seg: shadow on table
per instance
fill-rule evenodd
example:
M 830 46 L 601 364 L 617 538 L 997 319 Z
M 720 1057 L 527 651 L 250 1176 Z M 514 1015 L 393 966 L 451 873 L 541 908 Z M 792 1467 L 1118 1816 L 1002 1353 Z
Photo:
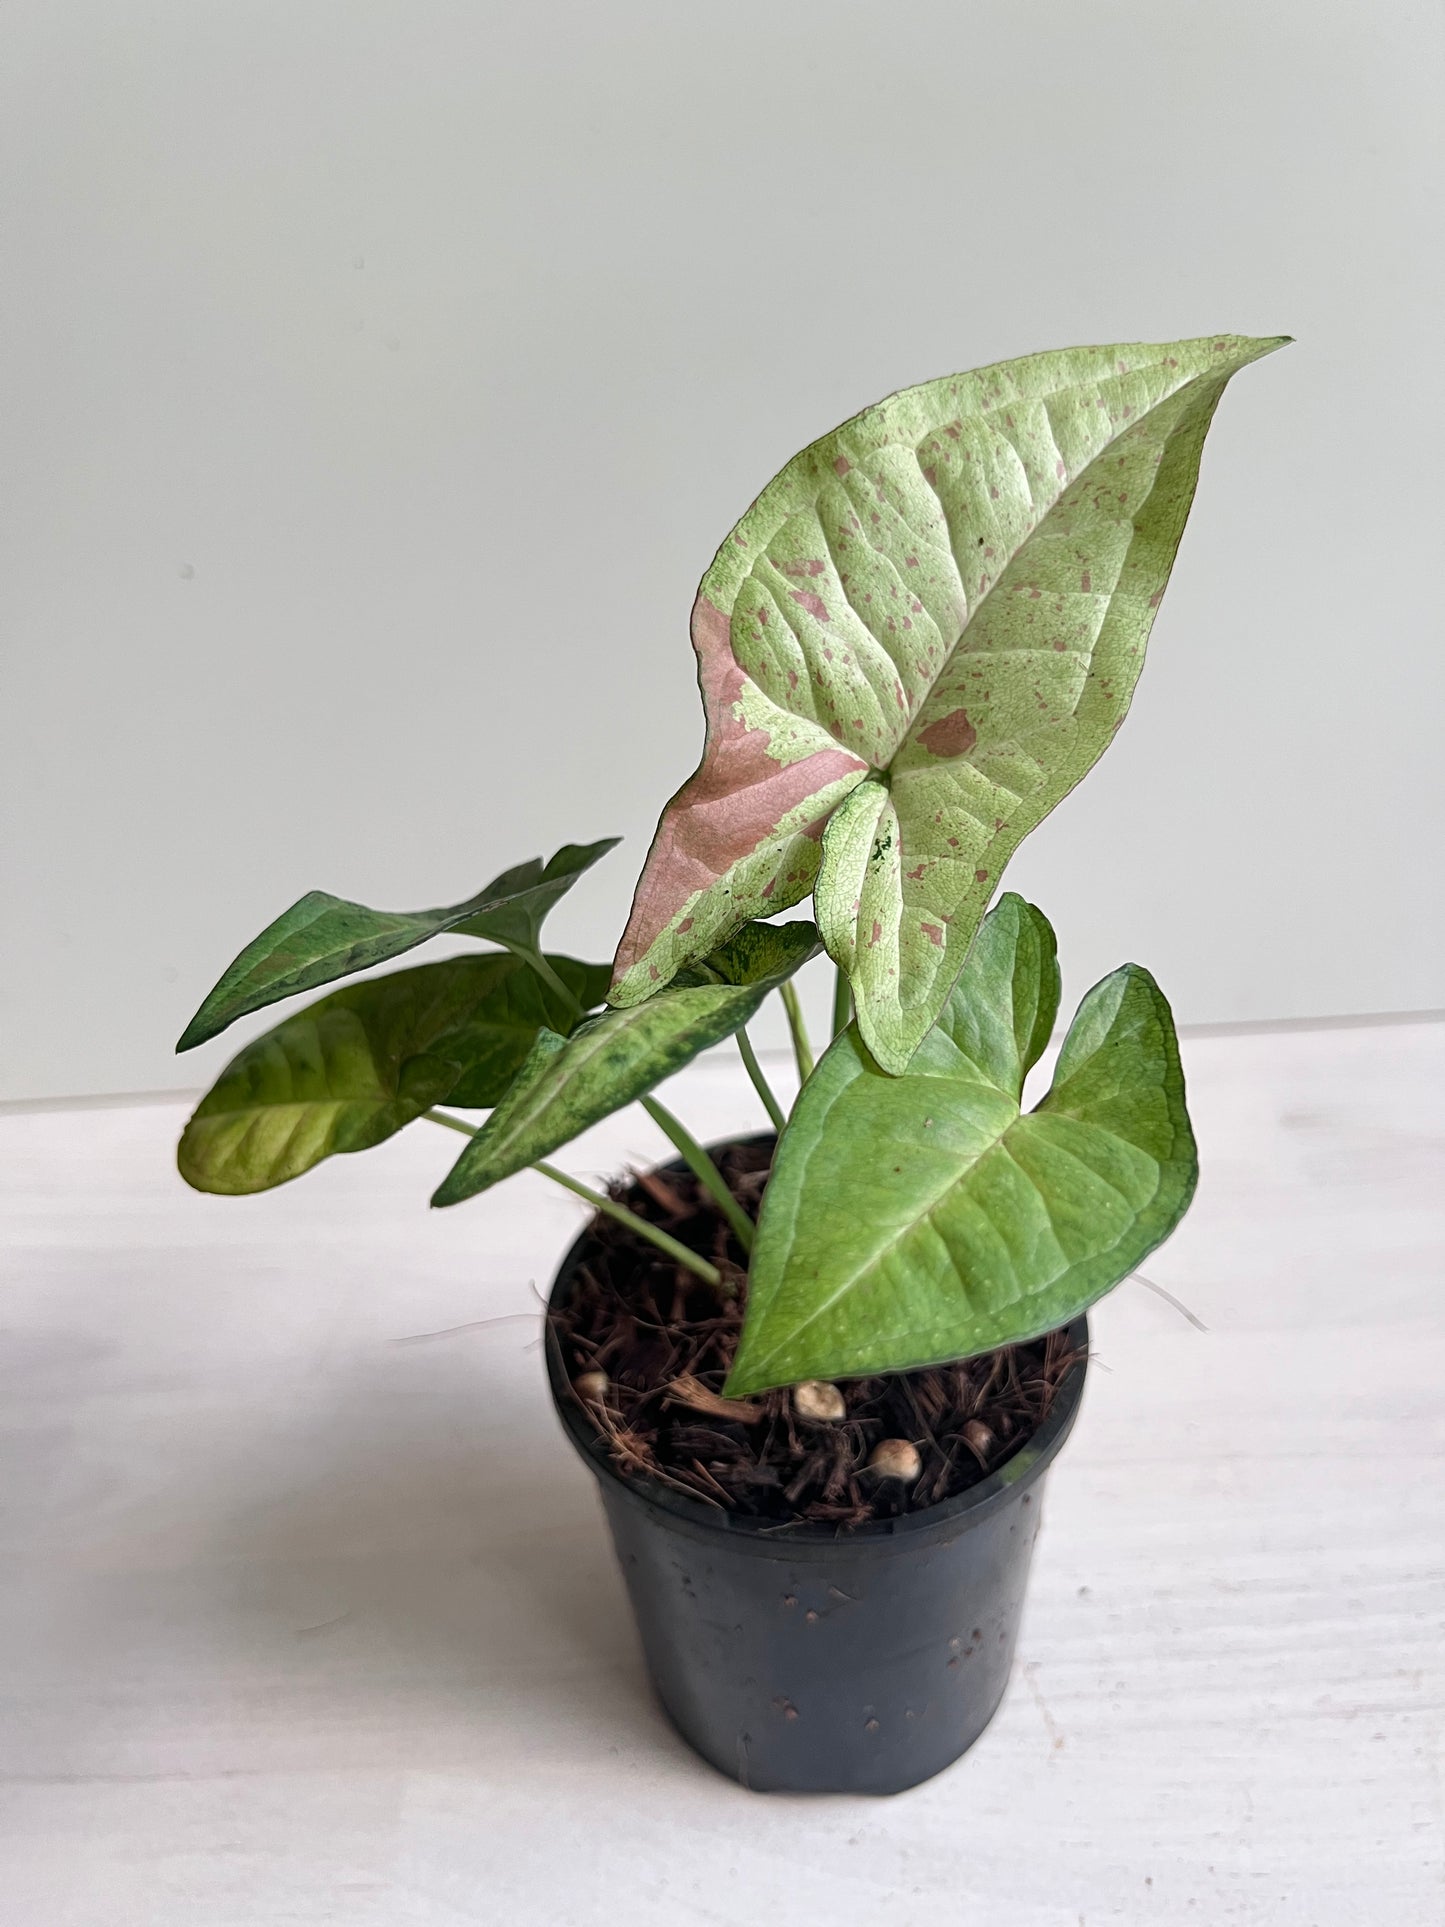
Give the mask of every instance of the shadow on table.
M 504 1385 L 483 1411 L 474 1380 L 461 1400 L 434 1384 L 399 1396 L 394 1373 L 363 1373 L 324 1409 L 298 1412 L 285 1437 L 248 1442 L 245 1465 L 205 1525 L 204 1564 L 217 1586 L 210 1627 L 228 1647 L 227 1669 L 253 1658 L 284 1674 L 269 1692 L 295 1691 L 310 1713 L 319 1694 L 327 1718 L 364 1716 L 368 1708 L 406 1730 L 415 1749 L 456 1741 L 459 1726 L 475 1738 L 525 1728 L 529 1745 L 581 1762 L 638 1750 L 665 1753 L 704 1773 L 653 1701 L 593 1482 L 564 1443 L 538 1386 Z

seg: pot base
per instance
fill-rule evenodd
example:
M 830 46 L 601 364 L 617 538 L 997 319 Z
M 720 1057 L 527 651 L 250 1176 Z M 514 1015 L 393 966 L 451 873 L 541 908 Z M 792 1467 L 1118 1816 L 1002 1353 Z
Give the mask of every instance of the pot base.
M 845 1537 L 830 1551 L 810 1545 L 802 1558 L 777 1542 L 744 1552 L 727 1533 L 712 1547 L 702 1535 L 680 1534 L 675 1521 L 631 1504 L 626 1489 L 604 1482 L 603 1499 L 655 1690 L 680 1735 L 721 1773 L 756 1791 L 893 1794 L 931 1778 L 961 1756 L 986 1729 L 1005 1693 L 1039 1513 L 1039 1487 L 926 1545 L 871 1557 Z

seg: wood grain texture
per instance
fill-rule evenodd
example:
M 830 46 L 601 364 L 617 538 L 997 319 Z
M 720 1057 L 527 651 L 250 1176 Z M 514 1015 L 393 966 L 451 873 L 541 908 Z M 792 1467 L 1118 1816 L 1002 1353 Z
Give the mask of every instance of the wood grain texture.
M 6 1927 L 251 1927 L 263 1923 L 707 1923 L 791 1917 L 805 1880 L 809 1915 L 834 1927 L 1101 1927 L 1102 1922 L 1426 1927 L 1445 1903 L 1442 1791 L 1445 1445 L 1441 1398 L 1445 1025 L 1419 1025 L 1185 1039 L 1204 1174 L 1195 1211 L 1146 1269 L 1209 1328 L 1130 1282 L 1096 1313 L 1097 1363 L 1077 1433 L 1053 1475 L 1014 1686 L 991 1732 L 955 1770 L 893 1802 L 758 1799 L 694 1761 L 650 1703 L 592 1491 L 553 1427 L 542 1390 L 535 1299 L 579 1216 L 569 1200 L 527 1176 L 460 1212 L 424 1209 L 454 1145 L 418 1124 L 359 1163 L 342 1157 L 269 1197 L 222 1202 L 188 1193 L 169 1165 L 184 1108 L 158 1105 L 0 1117 L 6 1199 L 1 1307 L 0 1838 Z M 667 1094 L 702 1135 L 758 1125 L 757 1105 L 734 1058 L 699 1062 Z M 628 1112 L 572 1147 L 569 1167 L 588 1174 L 663 1152 L 652 1125 Z

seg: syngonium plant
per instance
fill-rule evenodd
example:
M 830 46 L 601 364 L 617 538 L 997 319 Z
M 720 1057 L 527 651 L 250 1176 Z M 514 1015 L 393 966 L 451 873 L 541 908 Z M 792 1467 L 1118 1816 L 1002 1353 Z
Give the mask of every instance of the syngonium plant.
M 242 1015 L 387 961 L 448 931 L 494 946 L 335 990 L 245 1046 L 198 1106 L 179 1143 L 180 1172 L 201 1191 L 250 1194 L 292 1179 L 332 1154 L 370 1148 L 422 1116 L 470 1137 L 432 1201 L 451 1206 L 529 1168 L 562 1183 L 725 1293 L 738 1288 L 729 1272 L 547 1161 L 591 1124 L 639 1099 L 717 1202 L 747 1258 L 745 1318 L 727 1392 L 922 1367 L 1032 1338 L 1067 1322 L 1130 1274 L 1175 1227 L 1191 1199 L 1198 1168 L 1171 1010 L 1148 971 L 1126 963 L 1087 993 L 1067 1031 L 1046 1097 L 1024 1112 L 1022 1084 L 1050 1041 L 1061 994 L 1053 933 L 1040 910 L 997 886 L 1014 848 L 1095 764 L 1125 716 L 1191 504 L 1206 432 L 1228 379 L 1283 341 L 1230 336 L 1041 353 L 904 390 L 853 418 L 791 460 L 736 525 L 702 581 L 691 622 L 707 728 L 701 766 L 664 810 L 611 968 L 544 952 L 544 914 L 615 838 L 523 863 L 452 907 L 401 915 L 310 892 L 243 950 L 202 1005 L 177 1048 L 204 1043 Z M 779 1137 L 756 1225 L 688 1130 L 652 1094 L 663 1079 L 732 1035 Z M 774 989 L 787 1006 L 802 1088 L 786 1116 L 761 1071 L 745 1027 Z M 815 1068 L 791 978 L 822 947 L 838 968 L 834 1035 Z M 813 894 L 816 921 L 767 921 Z M 435 1107 L 490 1113 L 480 1126 Z

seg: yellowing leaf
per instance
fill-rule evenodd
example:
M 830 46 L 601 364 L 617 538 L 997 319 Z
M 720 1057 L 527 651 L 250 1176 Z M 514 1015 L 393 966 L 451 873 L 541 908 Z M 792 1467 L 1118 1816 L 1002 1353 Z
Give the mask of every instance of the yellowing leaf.
M 329 1156 L 371 1148 L 441 1101 L 485 1109 L 501 1101 L 541 1032 L 570 1026 L 570 1003 L 595 1004 L 605 987 L 606 969 L 557 955 L 547 960 L 569 1003 L 513 955 L 466 955 L 346 986 L 305 1008 L 246 1045 L 222 1072 L 187 1124 L 177 1153 L 180 1173 L 197 1190 L 232 1196 L 259 1192 L 295 1178 Z

